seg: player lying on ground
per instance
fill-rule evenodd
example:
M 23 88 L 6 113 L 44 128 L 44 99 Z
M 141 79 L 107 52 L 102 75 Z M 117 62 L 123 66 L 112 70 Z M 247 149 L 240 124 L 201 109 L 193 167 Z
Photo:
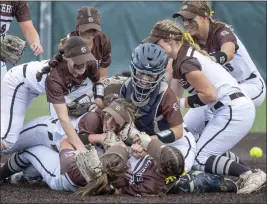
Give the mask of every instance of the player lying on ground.
M 176 148 L 169 146 L 162 146 L 158 140 L 142 141 L 142 145 L 146 144 L 149 156 L 139 144 L 132 144 L 132 149 L 133 155 L 129 157 L 127 149 L 121 141 L 113 143 L 102 156 L 98 159 L 96 150 L 90 144 L 89 149 L 85 156 L 89 158 L 87 167 L 80 164 L 84 160 L 77 158 L 77 153 L 71 144 L 65 139 L 61 142 L 59 154 L 51 149 L 42 145 L 38 145 L 24 150 L 13 155 L 0 170 L 0 181 L 17 172 L 23 171 L 26 178 L 41 176 L 51 189 L 62 191 L 77 191 L 83 195 L 117 194 L 122 193 L 132 195 L 165 195 L 170 189 L 170 193 L 189 192 L 236 192 L 235 183 L 229 180 L 224 180 L 222 177 L 205 173 L 195 172 L 176 180 L 175 182 L 167 186 L 165 184 L 166 177 L 174 174 L 177 179 L 184 170 L 184 158 L 180 151 Z
M 121 156 L 120 152 L 127 152 L 126 147 L 116 146 L 116 152 L 107 151 L 99 159 L 96 148 L 90 145 L 85 153 L 85 154 L 78 152 L 76 150 L 65 138 L 60 145 L 60 151 L 59 153 L 43 145 L 39 145 L 32 147 L 26 149 L 13 155 L 0 170 L 0 181 L 1 181 L 17 172 L 24 171 L 24 178 L 26 177 L 28 181 L 33 177 L 41 176 L 43 179 L 52 190 L 77 192 L 83 195 L 108 194 L 107 192 L 110 192 L 110 188 L 109 183 L 119 177 L 123 177 L 127 172 L 128 168 L 123 156 Z M 124 151 L 120 149 L 125 149 Z
M 212 19 L 213 13 L 209 7 L 208 3 L 204 1 L 187 1 L 182 4 L 181 10 L 173 15 L 174 18 L 181 17 L 182 23 L 185 28 L 193 38 L 195 43 L 199 44 L 202 49 L 207 51 L 214 61 L 222 65 L 237 81 L 242 91 L 250 97 L 253 101 L 255 106 L 258 107 L 263 103 L 266 93 L 266 88 L 265 83 L 243 44 L 230 26 L 220 21 Z
M 1 149 L 5 149 L 12 146 L 16 141 L 23 125 L 26 110 L 34 98 L 40 94 L 46 94 L 49 102 L 53 103 L 58 117 L 67 136 L 71 143 L 78 149 L 84 149 L 84 146 L 79 139 L 69 119 L 64 96 L 68 94 L 82 86 L 85 79 L 89 77 L 92 82 L 95 83 L 93 90 L 95 95 L 95 103 L 102 106 L 103 86 L 99 81 L 99 72 L 97 68 L 95 59 L 91 53 L 88 46 L 88 42 L 79 37 L 72 37 L 64 44 L 64 49 L 60 51 L 65 53 L 63 57 L 62 53 L 58 54 L 55 59 L 50 61 L 32 62 L 24 64 L 11 68 L 4 77 L 1 86 Z
M 153 28 L 149 37 L 142 42 L 156 43 L 162 47 L 170 57 L 174 59 L 173 66 L 173 77 L 179 80 L 180 84 L 190 93 L 189 97 L 180 99 L 180 108 L 190 108 L 197 111 L 198 107 L 207 105 L 212 113 L 212 117 L 206 126 L 198 127 L 203 129 L 200 130 L 201 136 L 197 141 L 197 152 L 193 169 L 207 172 L 240 177 L 241 184 L 238 193 L 249 193 L 259 189 L 266 183 L 266 174 L 260 170 L 252 170 L 222 155 L 236 145 L 249 131 L 253 124 L 255 116 L 255 106 L 250 98 L 243 94 L 236 80 L 219 64 L 211 60 L 209 55 L 204 51 L 200 50 L 198 46 L 190 41 L 181 31 L 178 25 L 170 20 L 164 20 L 156 23 Z
M 128 103 L 123 99 L 116 99 L 107 107 L 102 110 L 98 109 L 94 112 L 87 112 L 87 109 L 80 117 L 72 119 L 72 124 L 77 132 L 82 142 L 86 145 L 90 143 L 93 144 L 97 141 L 100 144 L 107 146 L 110 138 L 127 124 L 131 122 L 134 119 L 135 107 Z M 42 116 L 28 122 L 23 128 L 16 143 L 10 148 L 1 151 L 1 154 L 11 154 L 36 145 L 43 145 L 51 148 L 59 152 L 59 147 L 60 143 L 66 136 L 66 135 L 59 120 L 57 118 L 49 116 Z M 73 115 L 77 115 L 79 111 L 84 112 L 83 106 L 81 109 L 76 111 L 77 112 Z M 73 110 L 70 110 L 72 116 L 73 114 Z M 90 104 L 86 107 L 90 107 L 91 102 Z
M 122 193 L 135 196 L 148 196 L 154 195 L 159 196 L 167 194 L 165 193 L 177 194 L 182 192 L 193 193 L 216 192 L 237 192 L 237 187 L 232 180 L 223 178 L 222 176 L 191 170 L 185 176 L 179 176 L 179 174 L 171 174 L 170 170 L 183 166 L 183 158 L 181 152 L 174 147 L 164 145 L 157 140 L 153 139 L 148 142 L 141 142 L 140 145 L 136 143 L 131 146 L 133 154 L 133 156 L 127 161 L 132 173 L 129 182 L 124 178 L 114 182 L 114 186 L 120 189 L 119 192 Z M 175 176 L 169 176 L 171 175 L 177 175 Z

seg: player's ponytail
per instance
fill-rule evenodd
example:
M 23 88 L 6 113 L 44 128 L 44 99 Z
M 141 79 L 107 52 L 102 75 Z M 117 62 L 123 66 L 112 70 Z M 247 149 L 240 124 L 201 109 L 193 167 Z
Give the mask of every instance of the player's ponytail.
M 51 67 L 50 66 L 46 66 L 42 68 L 41 72 L 37 72 L 36 76 L 37 82 L 40 82 L 42 79 L 43 74 L 47 74 L 51 71 Z
M 48 66 L 42 68 L 41 72 L 37 72 L 36 77 L 36 78 L 39 83 L 42 79 L 43 74 L 47 74 L 61 62 L 63 61 L 63 59 L 64 51 L 61 49 L 59 49 L 59 53 L 57 55 L 56 54 L 54 58 L 49 61 Z
M 128 168 L 124 163 L 123 158 L 117 154 L 113 153 L 108 153 L 110 154 L 105 154 L 100 157 L 100 160 L 102 164 L 102 175 L 94 179 L 84 187 L 82 187 L 78 190 L 77 194 L 79 194 L 83 196 L 87 195 L 92 196 L 101 195 L 106 194 L 104 195 L 109 195 L 114 193 L 115 189 L 110 183 L 120 177 L 124 175 L 124 174 L 128 169 Z

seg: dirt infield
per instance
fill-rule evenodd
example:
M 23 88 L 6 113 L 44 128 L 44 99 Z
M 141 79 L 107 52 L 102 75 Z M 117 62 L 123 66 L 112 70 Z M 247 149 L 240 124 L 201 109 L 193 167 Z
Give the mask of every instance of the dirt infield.
M 170 195 L 162 197 L 141 197 L 119 196 L 107 196 L 87 197 L 73 196 L 75 195 L 72 193 L 51 191 L 47 186 L 32 186 L 28 185 L 20 186 L 14 186 L 6 184 L 1 184 L 1 189 L 0 193 L 1 203 L 180 203 L 178 202 L 185 203 L 266 203 L 266 187 L 262 188 L 259 192 L 249 195 L 238 195 L 231 193 L 221 193 L 199 194 L 188 194 Z M 262 134 L 252 134 L 245 137 L 232 151 L 238 155 L 248 166 L 255 168 L 260 168 L 266 172 L 266 133 Z M 249 150 L 254 146 L 258 146 L 262 148 L 264 153 L 263 157 L 259 159 L 252 159 L 249 155 Z

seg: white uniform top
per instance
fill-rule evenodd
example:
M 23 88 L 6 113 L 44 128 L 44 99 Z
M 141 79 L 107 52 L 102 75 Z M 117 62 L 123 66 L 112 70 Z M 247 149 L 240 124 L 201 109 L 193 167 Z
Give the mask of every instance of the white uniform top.
M 24 78 L 24 82 L 27 87 L 33 92 L 37 94 L 44 94 L 46 93 L 45 88 L 45 82 L 47 75 L 48 74 L 43 74 L 42 78 L 40 82 L 38 82 L 36 78 L 36 74 L 41 71 L 43 67 L 48 66 L 48 64 L 49 60 L 43 60 L 41 61 L 34 61 L 27 63 L 26 74 L 26 78 Z M 15 69 L 23 69 L 24 64 L 12 68 Z
M 255 64 L 254 63 L 251 58 L 242 42 L 239 39 L 235 34 L 239 48 L 235 54 L 232 60 L 224 64 L 227 70 L 228 69 L 230 74 L 239 82 L 241 82 L 246 79 L 253 73 L 258 71 Z M 227 67 L 230 63 L 231 67 Z
M 217 101 L 221 101 L 225 104 L 230 101 L 229 97 L 228 96 L 233 93 L 236 92 L 240 92 L 241 90 L 236 80 L 219 64 L 213 61 L 208 57 L 203 55 L 197 51 L 194 51 L 192 58 L 193 57 L 194 57 L 198 60 L 201 65 L 202 69 L 201 71 L 205 76 L 213 85 L 216 89 L 217 93 Z M 193 48 L 189 47 L 186 56 L 190 56 L 192 51 L 193 51 Z M 207 104 L 209 108 L 210 107 L 214 106 L 216 102 L 215 103 L 211 103 Z M 187 90 L 192 89 L 192 85 L 191 87 L 187 88 Z M 196 94 L 196 91 L 193 91 L 192 94 Z

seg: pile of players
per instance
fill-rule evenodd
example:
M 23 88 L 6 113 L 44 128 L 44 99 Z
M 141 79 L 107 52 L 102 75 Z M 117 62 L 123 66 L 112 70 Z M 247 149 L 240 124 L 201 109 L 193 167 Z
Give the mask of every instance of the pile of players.
M 136 196 L 155 195 L 164 195 L 168 193 L 193 192 L 230 192 L 246 194 L 259 190 L 266 182 L 266 174 L 258 169 L 252 169 L 241 162 L 237 156 L 230 151 L 251 129 L 255 116 L 255 107 L 260 106 L 265 97 L 265 83 L 249 56 L 244 46 L 228 25 L 211 18 L 212 11 L 204 1 L 187 1 L 173 17 L 181 17 L 186 33 L 172 20 L 161 20 L 154 25 L 149 36 L 133 50 L 130 65 L 130 72 L 107 78 L 107 69 L 111 62 L 111 48 L 109 38 L 101 32 L 99 11 L 94 8 L 84 7 L 78 11 L 76 30 L 61 41 L 58 53 L 52 59 L 39 62 L 31 62 L 13 67 L 5 75 L 1 82 L 1 155 L 10 155 L 14 153 L 0 169 L 0 181 L 15 183 L 30 183 L 43 181 L 53 190 L 77 192 L 82 195 L 125 194 Z M 52 110 L 50 115 L 37 118 L 23 125 L 26 109 L 39 94 L 45 94 Z M 85 169 L 77 158 L 78 152 L 85 152 L 89 159 L 89 164 Z M 181 108 L 190 108 L 183 119 L 181 112 Z M 224 175 L 236 177 L 237 181 L 222 177 Z M 189 97 L 183 97 L 183 88 L 188 91 Z

